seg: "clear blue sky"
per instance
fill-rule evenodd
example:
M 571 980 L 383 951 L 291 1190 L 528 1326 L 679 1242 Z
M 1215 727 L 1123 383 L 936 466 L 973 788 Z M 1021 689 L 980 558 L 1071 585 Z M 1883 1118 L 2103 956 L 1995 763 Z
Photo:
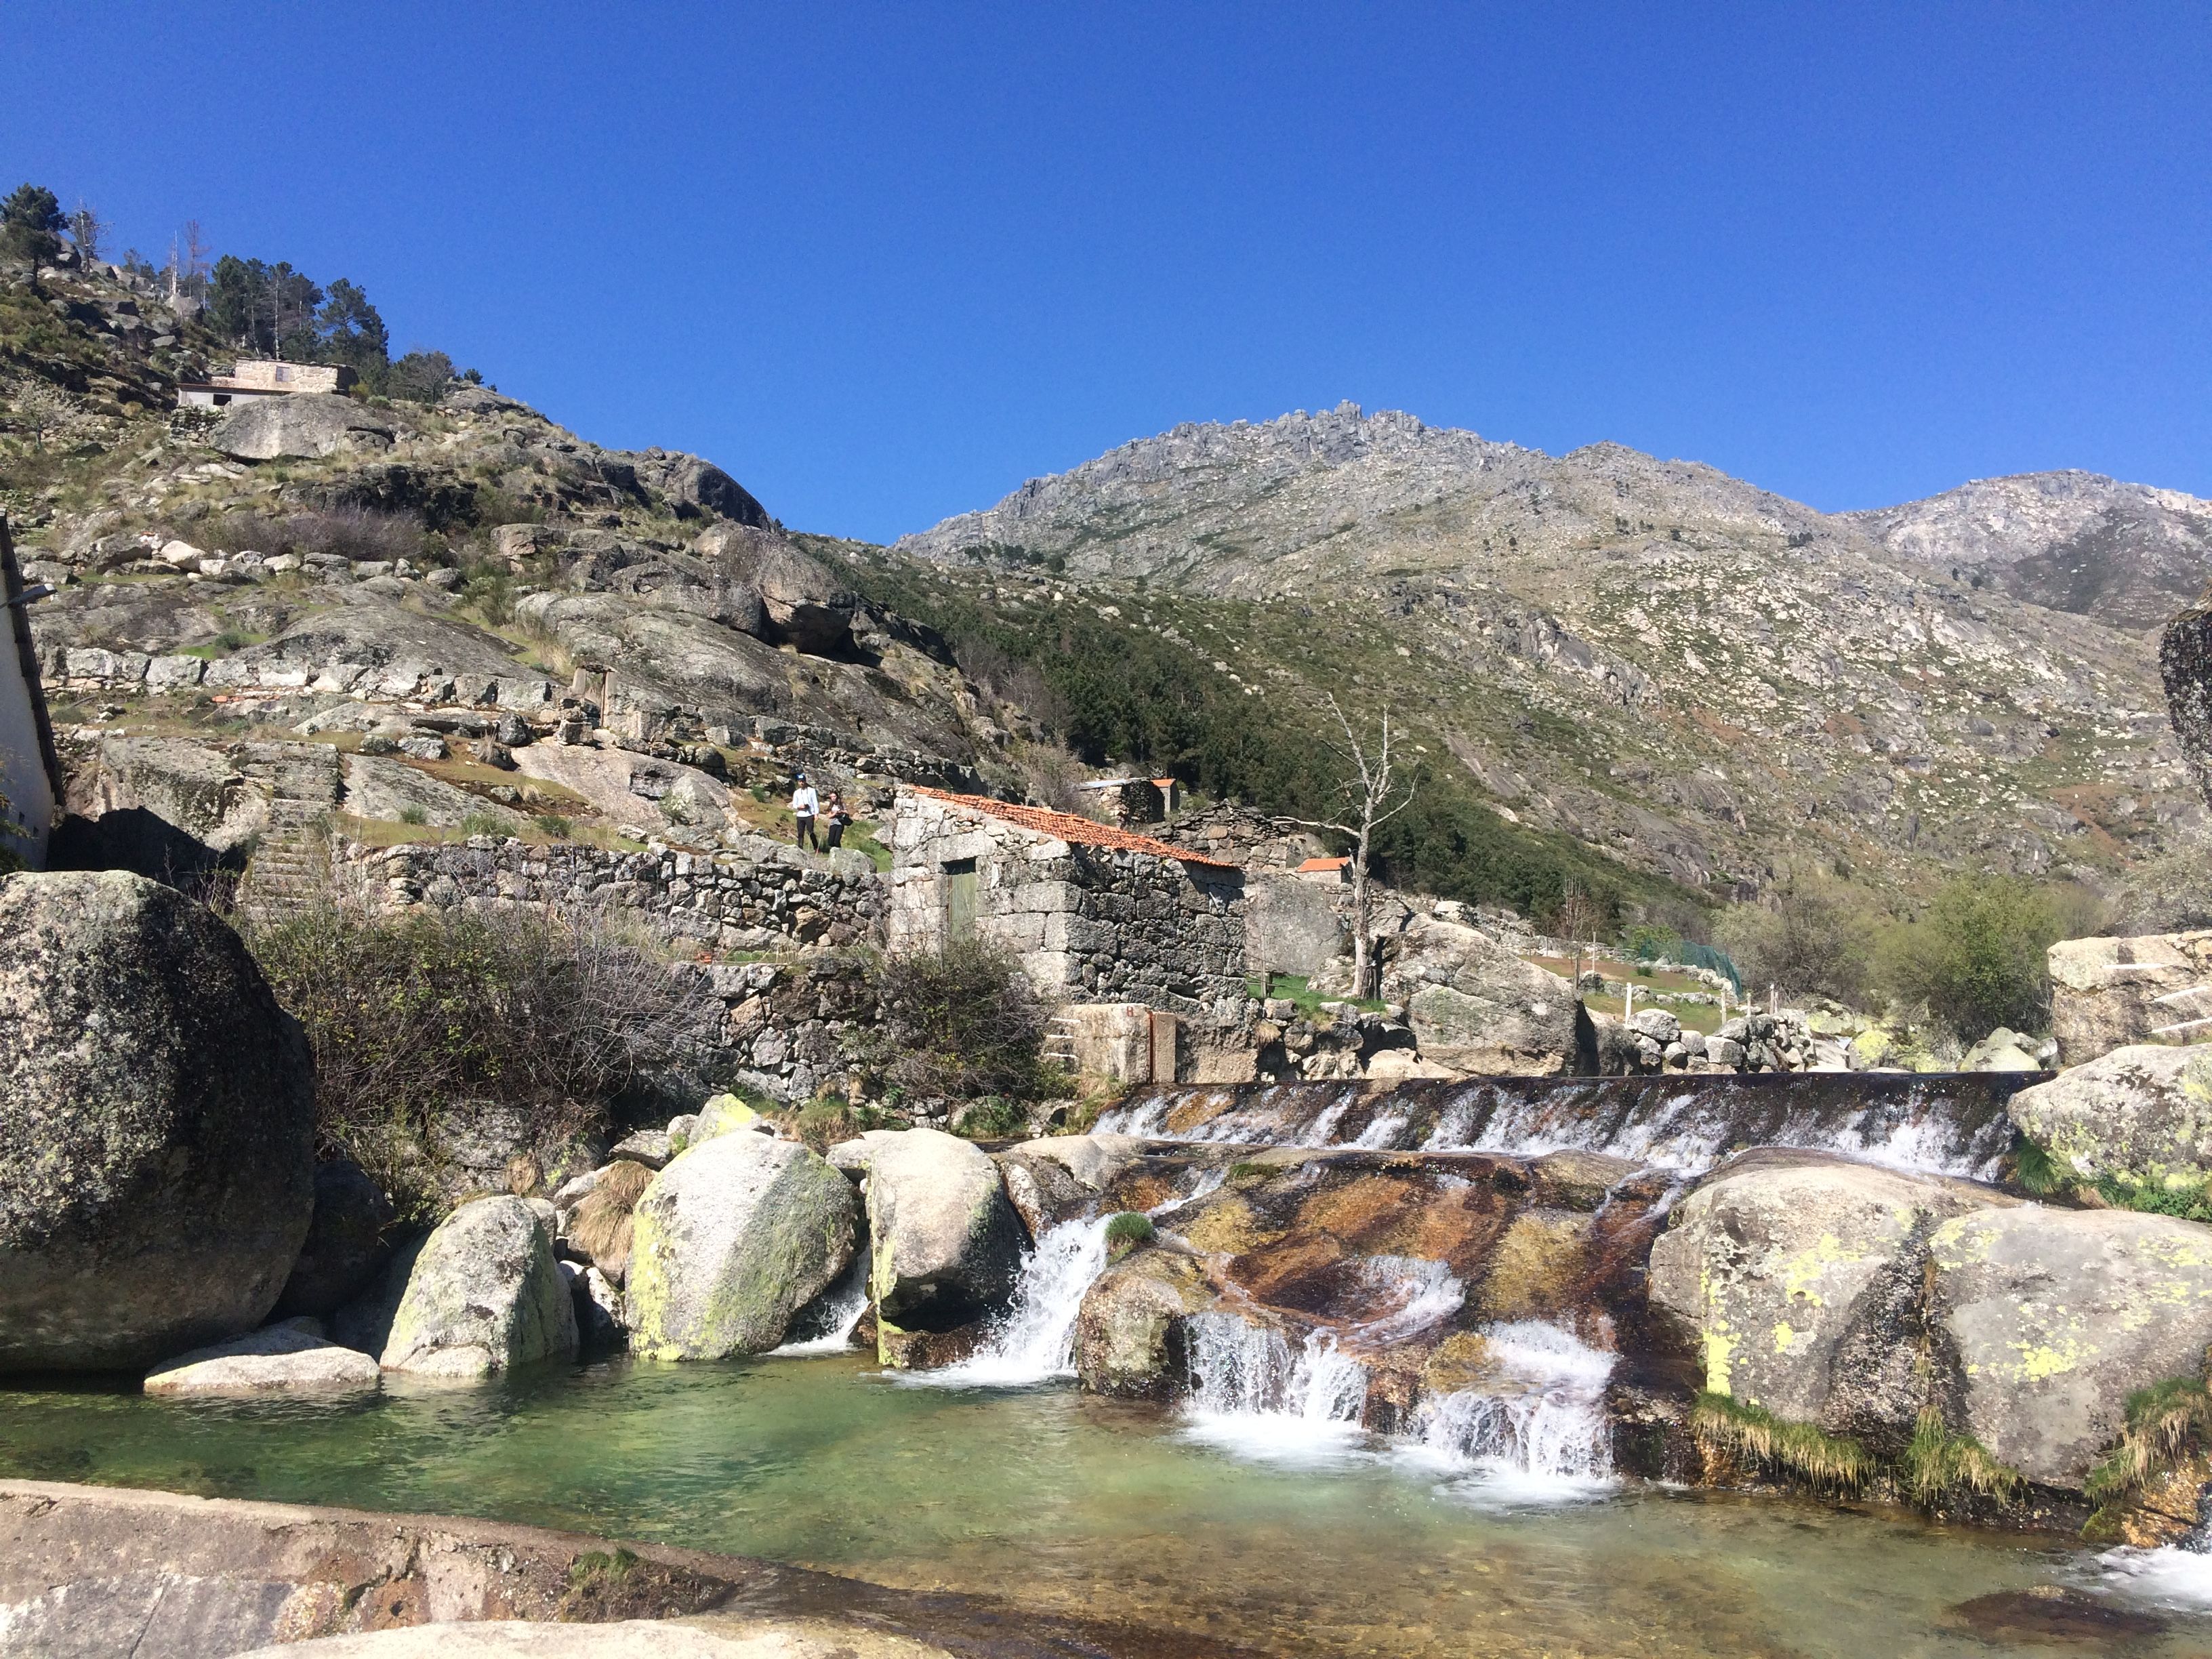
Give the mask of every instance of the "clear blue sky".
M 1884 504 L 1999 473 L 2074 465 L 2212 495 L 2212 346 L 2205 321 L 2212 211 L 2212 8 L 2200 5 L 1147 6 L 65 5 L 24 0 L 0 10 L 0 45 L 27 96 L 0 100 L 0 169 L 88 199 L 149 253 L 196 216 L 216 246 L 362 283 L 404 345 L 436 345 L 598 442 L 696 449 L 724 465 L 793 526 L 884 539 L 1182 420 L 1259 418 L 1348 398 L 1558 452 L 1602 438 L 1704 461 L 1828 510 Z

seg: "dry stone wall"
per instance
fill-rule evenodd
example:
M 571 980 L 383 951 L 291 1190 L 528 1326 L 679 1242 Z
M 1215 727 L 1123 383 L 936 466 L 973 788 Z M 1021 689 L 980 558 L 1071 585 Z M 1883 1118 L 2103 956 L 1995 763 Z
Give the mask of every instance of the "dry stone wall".
M 368 883 L 374 896 L 388 907 L 475 908 L 499 904 L 604 907 L 636 918 L 664 938 L 723 951 L 835 947 L 880 942 L 884 902 L 883 881 L 860 854 L 833 855 L 825 862 L 784 848 L 758 858 L 658 848 L 637 853 L 574 844 L 536 845 L 516 839 L 480 836 L 453 843 L 410 842 L 384 848 L 347 842 L 337 850 L 337 864 Z

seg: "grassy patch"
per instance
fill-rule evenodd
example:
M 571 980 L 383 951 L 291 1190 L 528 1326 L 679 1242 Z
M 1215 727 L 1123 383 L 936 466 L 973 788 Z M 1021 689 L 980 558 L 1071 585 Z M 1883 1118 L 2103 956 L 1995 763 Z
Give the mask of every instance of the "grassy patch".
M 2164 1472 L 2212 1448 L 2212 1393 L 2202 1381 L 2186 1377 L 2170 1379 L 2134 1393 L 2127 1402 L 2125 1423 L 2114 1450 L 2092 1471 L 2085 1484 L 2085 1493 L 2100 1505 L 2121 1504 Z
M 1749 1469 L 1788 1479 L 1825 1492 L 1845 1494 L 1863 1491 L 1878 1474 L 1877 1461 L 1856 1440 L 1830 1436 L 1814 1425 L 1782 1419 L 1762 1407 L 1741 1402 L 1729 1396 L 1708 1392 L 1700 1394 L 1689 1419 L 1692 1432 L 1701 1449 Z
M 1323 1007 L 1324 1003 L 1345 1004 L 1364 1012 L 1380 1012 L 1386 1006 L 1382 1001 L 1327 996 L 1312 989 L 1307 977 L 1276 973 L 1255 976 L 1247 981 L 1247 994 L 1255 1000 L 1273 999 L 1294 1002 L 1303 1018 L 1319 1024 L 1328 1024 L 1333 1017 Z
M 1156 1230 L 1149 1218 L 1141 1213 L 1128 1212 L 1115 1215 L 1108 1224 L 1104 1237 L 1110 1257 L 1117 1259 L 1136 1249 L 1152 1243 Z
M 1951 1435 L 1940 1413 L 1930 1407 L 1921 1413 L 1915 1431 L 1898 1468 L 1899 1485 L 1908 1500 L 1923 1508 L 1933 1509 L 1970 1498 L 2010 1499 L 2025 1484 L 2018 1472 L 1997 1461 L 1971 1437 Z

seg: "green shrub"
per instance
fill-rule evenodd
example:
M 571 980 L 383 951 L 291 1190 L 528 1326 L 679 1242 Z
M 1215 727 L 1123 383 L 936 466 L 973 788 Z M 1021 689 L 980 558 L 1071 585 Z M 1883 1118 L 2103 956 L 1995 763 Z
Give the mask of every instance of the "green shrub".
M 534 821 L 537 826 L 543 833 L 557 839 L 566 839 L 574 835 L 574 824 L 568 817 L 554 813 L 544 813 L 537 816 Z
M 855 1060 L 877 1092 L 896 1103 L 978 1102 L 994 1096 L 1011 1104 L 1066 1095 L 1073 1086 L 1066 1073 L 1044 1062 L 1042 1051 L 1050 1015 L 1009 956 L 981 940 L 948 944 L 942 951 L 878 957 L 867 966 L 868 988 L 878 1007 L 878 1018 L 860 1043 Z
M 2046 1029 L 2049 1017 L 2048 947 L 2066 933 L 2068 920 L 2054 897 L 2015 878 L 1978 876 L 1956 878 L 1946 884 L 1916 921 L 1893 932 L 1882 951 L 1882 972 L 1894 995 L 1905 1004 L 1922 1006 L 1964 1041 L 1976 1041 L 2000 1025 L 2030 1033 Z
M 1110 1255 L 1116 1259 L 1133 1249 L 1152 1243 L 1156 1236 L 1154 1225 L 1149 1218 L 1140 1212 L 1125 1212 L 1113 1217 L 1107 1224 L 1104 1237 Z
M 1003 1096 L 987 1096 L 961 1111 L 954 1123 L 954 1132 L 967 1139 L 1005 1139 L 1027 1133 L 1030 1115 L 1024 1105 Z
M 459 832 L 465 836 L 504 836 L 507 832 L 505 821 L 494 814 L 484 812 L 471 812 L 463 817 L 459 826 Z
M 1763 1000 L 1770 984 L 1792 1000 L 1819 994 L 1853 1006 L 1866 1006 L 1872 982 L 1878 920 L 1870 901 L 1856 890 L 1832 881 L 1801 880 L 1779 888 L 1758 902 L 1733 905 L 1715 925 L 1714 940 L 1736 963 L 1745 994 Z
M 399 822 L 414 826 L 424 826 L 428 823 L 427 810 L 419 805 L 410 805 L 402 807 L 399 815 Z
M 437 1184 L 438 1127 L 450 1106 L 487 1100 L 522 1111 L 535 1146 L 554 1146 L 602 1116 L 608 1104 L 644 1072 L 702 1048 L 722 1011 L 719 1001 L 647 949 L 611 933 L 599 918 L 518 909 L 476 914 L 422 910 L 387 917 L 330 902 L 283 918 L 241 916 L 241 933 L 283 1005 L 302 1023 L 317 1064 L 319 1136 L 325 1151 L 354 1157 L 405 1210 L 422 1214 Z

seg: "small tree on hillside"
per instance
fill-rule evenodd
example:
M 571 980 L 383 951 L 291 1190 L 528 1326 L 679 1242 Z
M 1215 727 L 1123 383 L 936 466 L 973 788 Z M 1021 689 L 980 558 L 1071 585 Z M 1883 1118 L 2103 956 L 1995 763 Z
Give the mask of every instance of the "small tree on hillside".
M 101 250 L 109 228 L 91 206 L 80 199 L 76 210 L 68 218 L 68 231 L 81 258 L 88 265 L 102 258 Z
M 1340 757 L 1345 774 L 1340 797 L 1346 809 L 1340 819 L 1319 821 L 1283 817 L 1276 822 L 1342 835 L 1352 843 L 1353 958 L 1352 995 L 1371 999 L 1376 993 L 1377 970 L 1372 941 L 1369 869 L 1376 830 L 1410 806 L 1418 785 L 1417 775 L 1401 779 L 1397 774 L 1389 711 L 1386 708 L 1374 745 L 1364 742 L 1333 694 L 1325 701 L 1342 734 L 1341 744 L 1331 744 Z
M 0 233 L 9 252 L 26 264 L 28 282 L 36 292 L 39 266 L 58 256 L 61 246 L 59 234 L 66 222 L 52 191 L 25 182 L 0 203 Z

